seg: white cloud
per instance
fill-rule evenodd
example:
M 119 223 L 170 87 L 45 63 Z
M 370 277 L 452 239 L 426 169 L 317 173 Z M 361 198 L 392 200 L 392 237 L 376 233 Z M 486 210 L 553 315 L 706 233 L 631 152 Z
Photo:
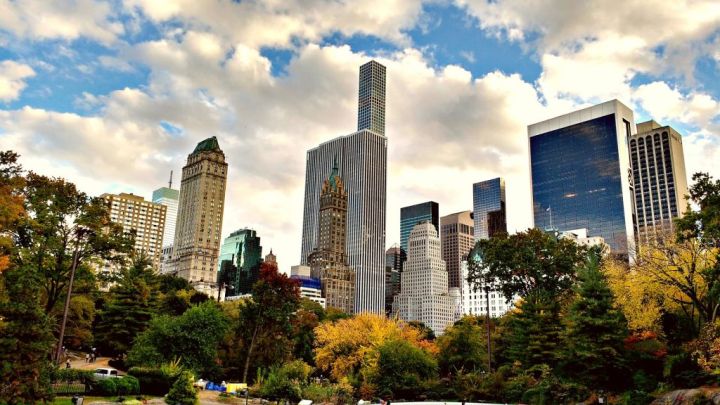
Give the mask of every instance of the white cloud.
M 657 81 L 639 86 L 633 93 L 633 99 L 657 121 L 672 121 L 691 125 L 699 128 L 708 129 L 713 126 L 713 120 L 720 117 L 720 102 L 707 94 L 699 92 L 690 92 L 684 95 L 678 88 L 671 88 L 667 83 Z
M 6 60 L 1 62 L 0 63 L 0 100 L 8 102 L 17 99 L 26 86 L 25 79 L 35 76 L 35 72 L 30 66 L 10 60 Z
M 123 25 L 111 17 L 114 8 L 109 1 L 77 0 L 56 0 L 52 1 L 38 0 L 18 0 L 14 1 L 0 1 L 0 28 L 13 33 L 19 37 L 34 40 L 55 39 L 74 40 L 84 36 L 104 44 L 112 44 L 124 31 Z

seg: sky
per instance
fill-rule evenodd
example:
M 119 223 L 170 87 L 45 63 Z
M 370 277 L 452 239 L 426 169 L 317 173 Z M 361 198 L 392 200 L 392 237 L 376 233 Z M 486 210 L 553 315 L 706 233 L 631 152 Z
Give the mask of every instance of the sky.
M 386 134 L 388 138 L 387 246 L 399 242 L 399 208 L 431 200 L 439 203 L 441 215 L 472 209 L 472 183 L 500 176 L 505 177 L 509 228 L 512 232 L 532 226 L 528 152 L 527 125 L 614 98 L 633 108 L 636 122 L 652 119 L 682 132 L 688 176 L 702 170 L 720 178 L 720 3 L 716 0 L 553 0 L 364 0 L 275 0 L 259 1 L 201 0 L 0 0 L 0 149 L 17 150 L 26 169 L 71 180 L 89 194 L 130 192 L 150 198 L 153 189 L 167 185 L 170 171 L 175 171 L 175 187 L 188 154 L 204 138 L 216 135 L 229 165 L 223 236 L 243 226 L 258 230 L 265 253 L 272 248 L 283 271 L 300 262 L 300 252 L 306 151 L 324 141 L 353 132 L 357 124 L 358 67 L 372 58 L 387 66 Z

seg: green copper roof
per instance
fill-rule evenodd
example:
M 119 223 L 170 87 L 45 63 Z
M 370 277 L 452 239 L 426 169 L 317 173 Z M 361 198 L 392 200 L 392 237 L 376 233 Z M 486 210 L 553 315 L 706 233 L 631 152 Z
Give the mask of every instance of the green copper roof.
M 198 143 L 196 147 L 193 152 L 193 154 L 205 151 L 209 151 L 220 150 L 219 144 L 215 136 L 213 136 L 202 141 Z

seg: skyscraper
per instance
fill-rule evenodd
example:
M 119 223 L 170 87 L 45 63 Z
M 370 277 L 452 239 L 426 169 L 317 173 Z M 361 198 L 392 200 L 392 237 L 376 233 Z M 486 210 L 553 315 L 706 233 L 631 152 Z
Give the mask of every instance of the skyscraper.
M 450 288 L 454 287 L 459 288 L 463 288 L 463 277 L 461 273 L 461 263 L 466 260 L 475 243 L 473 215 L 472 211 L 463 211 L 442 217 L 440 220 L 441 228 L 441 239 L 442 259 L 445 261 L 448 274 L 448 284 Z
M 259 278 L 260 266 L 262 262 L 262 248 L 260 239 L 255 230 L 245 228 L 234 231 L 224 240 L 220 252 L 218 270 L 225 269 L 233 274 L 233 279 L 231 283 L 232 288 L 226 289 L 226 296 L 241 295 L 251 293 L 252 287 Z
M 390 315 L 392 311 L 392 305 L 394 298 L 394 296 L 400 292 L 400 271 L 402 263 L 401 262 L 402 257 L 400 248 L 397 244 L 387 249 L 386 253 L 385 282 L 385 309 L 386 315 Z
M 142 197 L 127 193 L 111 194 L 101 194 L 110 209 L 110 217 L 112 221 L 123 226 L 124 233 L 135 232 L 135 242 L 134 247 L 136 252 L 142 252 L 150 258 L 155 268 L 159 268 L 162 252 L 162 241 L 166 218 L 167 206 L 147 201 Z M 102 271 L 112 271 L 112 263 L 106 262 Z
M 542 229 L 552 228 L 562 231 L 586 229 L 589 237 L 602 236 L 614 253 L 623 254 L 631 253 L 634 247 L 633 212 L 633 200 L 634 196 L 628 151 L 629 138 L 636 131 L 632 111 L 617 100 L 613 100 L 528 126 L 531 168 L 533 210 L 535 226 Z
M 188 157 L 186 164 L 183 168 L 173 253 L 171 264 L 171 272 L 191 282 L 197 289 L 206 290 L 214 286 L 217 275 L 219 251 L 228 166 L 225 160 L 225 156 L 214 136 L 200 142 Z
M 440 257 L 440 240 L 436 229 L 430 222 L 426 221 L 415 225 L 409 237 L 408 244 L 409 248 L 408 257 L 401 274 L 401 292 L 395 296 L 393 311 L 401 319 L 407 321 L 420 321 L 433 330 L 436 335 L 443 335 L 444 329 L 455 321 L 455 314 L 456 298 L 449 294 L 448 277 L 445 267 L 445 263 Z
M 318 229 L 318 245 L 308 257 L 308 262 L 311 267 L 311 276 L 320 280 L 323 295 L 327 306 L 339 308 L 348 313 L 353 313 L 355 306 L 355 272 L 347 265 L 346 254 L 347 210 L 348 195 L 342 180 L 339 175 L 339 170 L 336 161 L 329 177 L 323 184 L 320 196 L 320 203 Z
M 410 234 L 415 225 L 424 221 L 429 221 L 435 228 L 438 234 L 440 230 L 439 223 L 439 208 L 438 203 L 432 201 L 427 202 L 401 208 L 400 217 L 400 236 L 401 242 L 400 247 L 406 255 L 408 250 L 407 242 Z
M 384 313 L 384 303 L 386 200 L 387 154 L 387 139 L 384 135 L 384 107 L 377 104 L 385 99 L 384 94 L 372 93 L 369 104 L 362 99 L 366 96 L 363 89 L 359 93 L 360 119 L 369 110 L 370 120 L 359 119 L 357 132 L 325 142 L 307 152 L 301 263 L 307 264 L 308 257 L 314 248 L 318 246 L 318 220 L 321 188 L 336 159 L 339 174 L 348 193 L 348 204 L 346 250 L 348 263 L 356 273 L 355 312 L 365 311 Z M 360 88 L 365 89 L 369 86 L 376 90 L 384 90 L 385 70 L 375 61 L 361 67 Z
M 687 202 L 685 197 L 688 192 L 681 135 L 670 126 L 661 126 L 653 120 L 637 124 L 637 134 L 630 137 L 630 162 L 633 172 L 635 207 L 635 230 L 637 241 L 642 244 L 651 241 L 654 237 L 673 232 L 673 219 L 682 216 L 685 211 Z
M 503 178 L 495 178 L 493 179 L 484 181 L 473 184 L 473 199 L 474 231 L 475 239 L 487 239 L 502 233 L 507 233 L 506 214 L 505 183 Z
M 386 67 L 373 60 L 365 64 L 360 67 L 359 93 L 358 102 L 358 122 L 357 131 L 368 129 L 379 135 L 385 135 L 385 121 Z
M 179 191 L 168 187 L 163 187 L 153 191 L 152 198 L 152 202 L 167 206 L 165 226 L 163 235 L 162 246 L 164 247 L 173 245 L 176 225 L 179 200 Z

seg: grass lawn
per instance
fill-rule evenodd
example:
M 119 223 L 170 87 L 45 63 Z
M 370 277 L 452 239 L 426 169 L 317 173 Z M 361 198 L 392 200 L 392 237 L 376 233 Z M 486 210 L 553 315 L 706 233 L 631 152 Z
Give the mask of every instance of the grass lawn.
M 83 404 L 90 404 L 94 402 L 116 402 L 118 397 L 102 397 L 88 396 L 84 396 L 84 400 Z M 71 397 L 56 397 L 54 401 L 49 404 L 53 405 L 72 405 Z M 134 396 L 126 396 L 126 404 L 130 400 L 134 400 Z M 145 396 L 146 399 L 157 398 L 159 397 L 155 397 Z

